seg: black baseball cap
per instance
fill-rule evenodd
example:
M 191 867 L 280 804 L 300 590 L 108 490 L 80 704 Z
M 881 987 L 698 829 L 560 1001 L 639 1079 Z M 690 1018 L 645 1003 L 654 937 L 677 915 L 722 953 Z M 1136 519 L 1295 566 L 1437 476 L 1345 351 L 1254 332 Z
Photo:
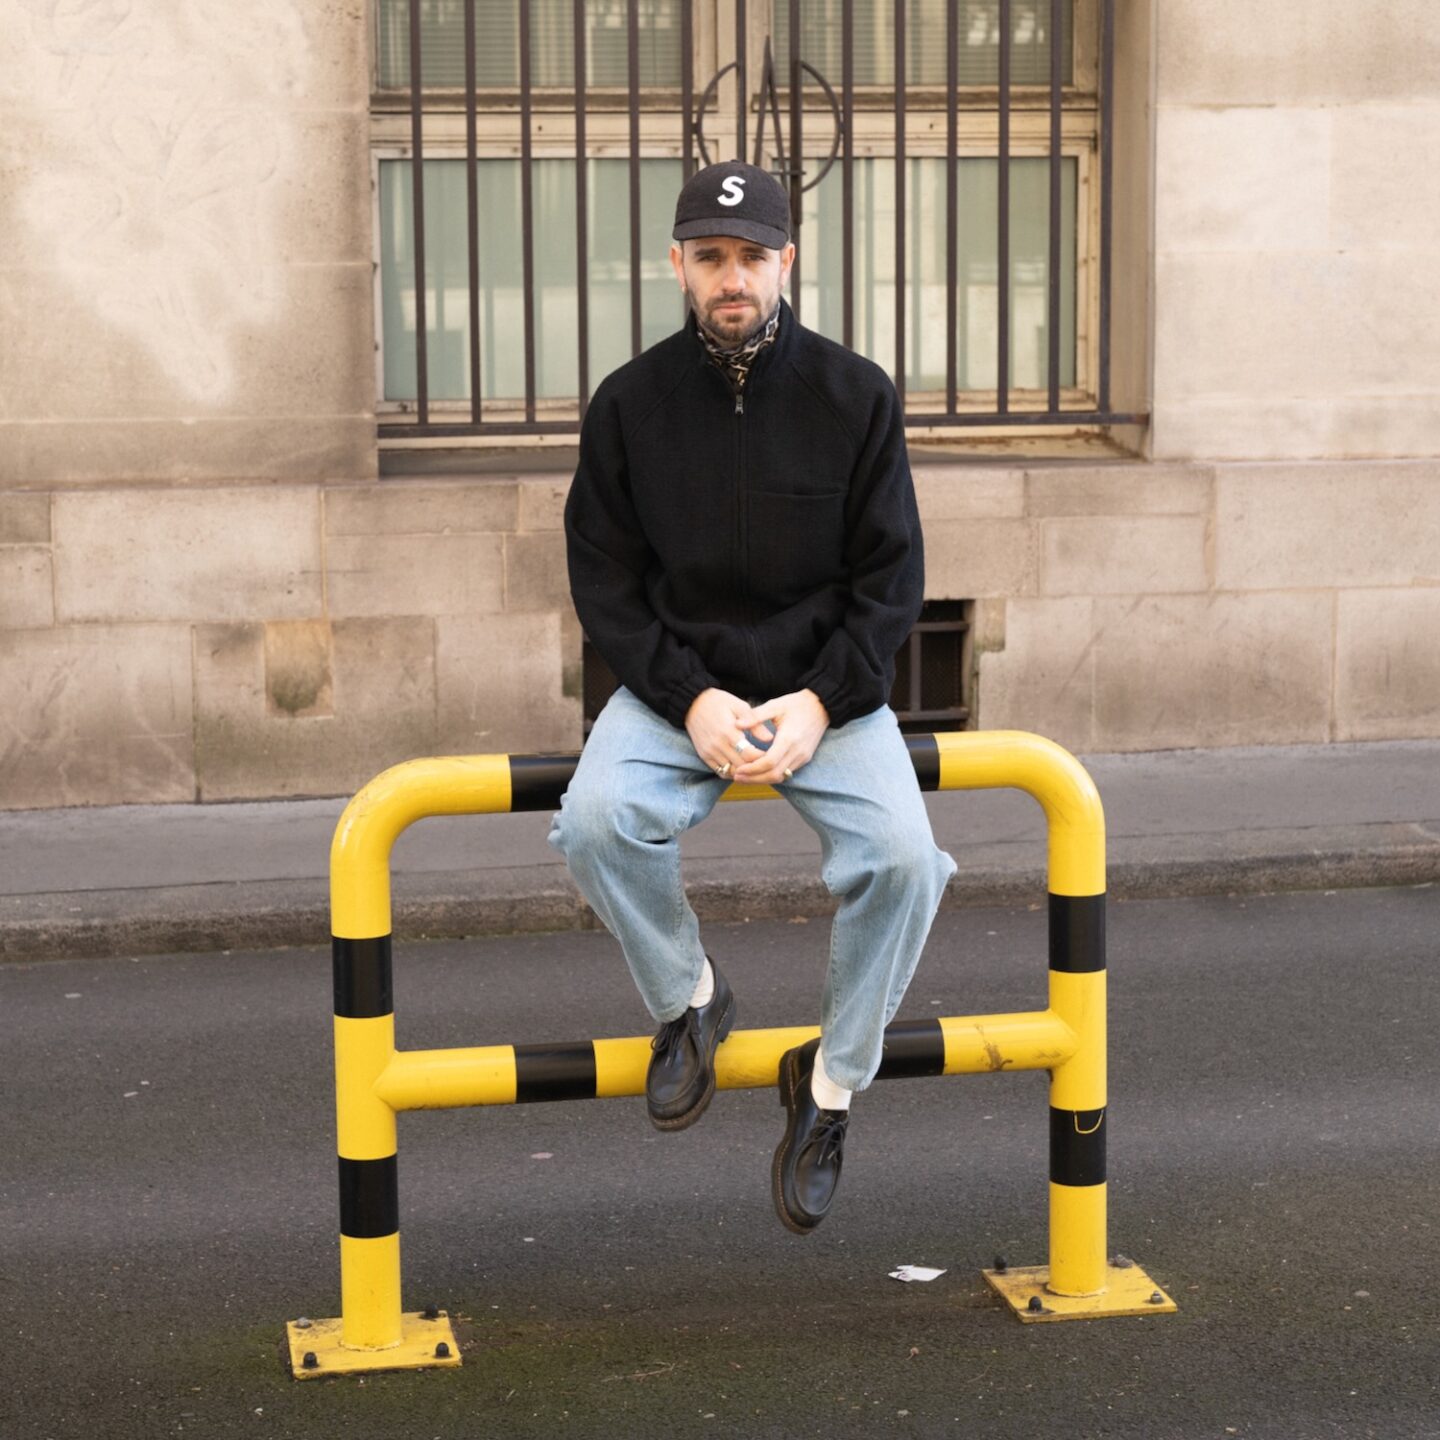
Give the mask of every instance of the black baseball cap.
M 727 235 L 750 240 L 771 249 L 782 249 L 790 240 L 790 203 L 785 189 L 770 173 L 741 161 L 729 161 L 702 168 L 683 186 L 677 201 L 673 238 L 678 241 L 715 235 Z

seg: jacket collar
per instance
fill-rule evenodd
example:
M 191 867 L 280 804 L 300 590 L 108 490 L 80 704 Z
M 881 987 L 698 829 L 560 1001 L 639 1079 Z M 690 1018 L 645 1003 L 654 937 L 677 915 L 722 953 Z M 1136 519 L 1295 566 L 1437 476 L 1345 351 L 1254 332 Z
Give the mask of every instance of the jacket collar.
M 776 335 L 773 343 L 762 348 L 756 356 L 750 372 L 751 381 L 772 363 L 772 358 L 788 352 L 794 343 L 799 323 L 795 318 L 791 308 L 782 294 L 779 303 L 781 313 Z M 698 323 L 694 310 L 689 308 L 683 329 L 690 335 L 695 352 L 695 364 L 715 368 L 709 352 L 699 333 Z

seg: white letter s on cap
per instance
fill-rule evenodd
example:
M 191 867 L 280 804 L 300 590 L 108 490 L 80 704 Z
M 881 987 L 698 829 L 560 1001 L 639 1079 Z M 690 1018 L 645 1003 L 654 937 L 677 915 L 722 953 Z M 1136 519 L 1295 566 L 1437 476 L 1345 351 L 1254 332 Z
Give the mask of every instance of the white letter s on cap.
M 729 176 L 722 183 L 722 193 L 717 198 L 721 204 L 729 206 L 738 205 L 744 198 L 743 186 L 746 182 L 746 177 L 740 176 Z

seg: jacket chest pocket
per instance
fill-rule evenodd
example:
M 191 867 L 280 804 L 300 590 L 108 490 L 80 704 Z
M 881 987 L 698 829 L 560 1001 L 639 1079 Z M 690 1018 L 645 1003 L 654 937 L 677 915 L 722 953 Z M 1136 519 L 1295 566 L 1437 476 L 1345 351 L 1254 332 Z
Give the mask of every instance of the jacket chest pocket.
M 844 555 L 845 527 L 844 520 L 845 492 L 789 493 L 750 491 L 747 496 L 748 515 L 747 536 L 751 591 L 781 606 L 791 605 L 824 586 L 844 579 L 847 571 Z

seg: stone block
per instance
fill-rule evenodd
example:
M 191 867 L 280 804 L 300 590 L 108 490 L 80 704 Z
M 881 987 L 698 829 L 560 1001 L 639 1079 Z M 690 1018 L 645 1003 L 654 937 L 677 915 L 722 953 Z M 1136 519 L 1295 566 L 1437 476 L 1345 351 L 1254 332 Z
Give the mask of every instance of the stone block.
M 0 419 L 0 473 L 14 484 L 43 485 L 59 489 L 88 487 L 98 482 L 131 481 L 163 483 L 285 481 L 311 484 L 329 479 L 358 480 L 375 476 L 377 465 L 373 414 L 310 416 L 300 418 L 198 417 L 163 420 L 141 419 L 42 421 Z
M 188 801 L 195 798 L 192 734 L 191 633 L 184 625 L 95 626 L 0 632 L 0 691 L 5 697 L 5 724 L 0 734 L 0 809 Z
M 16 202 L 0 209 L 0 251 L 13 266 L 47 268 L 77 252 L 86 237 L 66 232 L 78 217 L 75 207 L 135 195 L 149 166 L 172 159 L 178 169 L 148 197 L 155 226 L 144 237 L 162 253 L 107 243 L 128 237 L 123 215 L 110 216 L 99 203 L 90 217 L 104 242 L 104 262 L 143 269 L 151 259 L 167 257 L 209 265 L 218 252 L 247 272 L 253 263 L 303 265 L 373 261 L 369 126 L 364 110 L 287 112 L 276 107 L 264 112 L 231 109 L 222 120 L 212 113 L 188 114 L 171 127 L 171 154 L 164 159 L 148 153 L 144 110 L 108 119 L 125 138 L 116 145 L 96 146 L 94 133 L 74 111 L 7 113 L 8 126 L 29 127 L 41 113 L 45 122 L 36 147 L 14 157 L 7 174 Z M 184 170 L 204 163 L 216 145 L 235 149 L 220 156 L 212 188 L 196 195 Z M 210 253 L 205 253 L 190 228 L 197 222 L 209 226 Z
M 316 488 L 263 488 L 184 490 L 139 489 L 56 494 L 53 512 L 57 615 L 61 621 L 285 619 L 315 615 L 321 610 L 319 500 Z
M 0 492 L 0 544 L 43 544 L 50 542 L 50 494 L 43 492 Z
M 269 714 L 294 718 L 334 715 L 330 624 L 323 620 L 315 620 L 273 622 L 264 626 L 264 651 L 267 709 Z
M 48 627 L 54 623 L 51 553 L 49 546 L 0 545 L 0 629 L 18 629 Z
M 546 531 L 505 537 L 505 608 L 509 611 L 568 609 L 572 606 L 564 532 Z
M 275 260 L 284 238 L 276 234 L 268 251 L 239 275 L 216 266 L 208 250 L 200 258 L 184 252 L 129 264 L 123 247 L 110 269 L 90 264 L 87 251 L 70 263 L 9 271 L 11 282 L 27 301 L 5 306 L 6 345 L 0 348 L 0 383 L 6 418 L 121 422 L 135 414 L 200 423 L 222 416 L 245 417 L 253 430 L 264 428 L 260 417 L 324 419 L 374 412 L 373 261 L 286 266 Z
M 1214 474 L 1206 467 L 1127 463 L 1101 466 L 1071 466 L 1026 471 L 1026 513 L 1033 517 L 1147 515 L 1205 515 L 1210 509 Z
M 545 477 L 538 479 L 524 479 L 519 482 L 519 530 L 525 532 L 563 529 L 565 505 L 571 483 L 570 478 Z
M 1024 475 L 1018 468 L 982 468 L 958 463 L 946 464 L 937 461 L 911 467 L 922 522 L 927 528 L 932 521 L 1017 518 L 1024 514 Z
M 1120 751 L 1213 746 L 1324 742 L 1329 736 L 1332 659 L 1332 601 L 1328 593 L 1165 596 L 1095 600 L 1095 749 Z
M 1348 740 L 1440 738 L 1440 587 L 1423 589 L 1350 591 L 1340 593 L 1337 625 L 1336 739 Z
M 1352 455 L 1377 458 L 1440 455 L 1440 385 L 1428 391 L 1415 386 L 1408 393 L 1301 397 L 1234 394 L 1178 398 L 1157 397 L 1151 414 L 1151 454 L 1164 460 L 1280 461 Z
M 1093 603 L 1089 598 L 1014 600 L 1005 603 L 1004 650 L 981 652 L 977 688 L 976 728 L 1025 730 L 1044 735 L 1074 752 L 1094 750 L 1094 682 Z
M 1440 171 L 1440 104 L 1352 106 L 1332 111 L 1333 147 L 1330 183 L 1330 243 L 1341 248 L 1400 248 L 1430 251 L 1432 266 L 1440 229 L 1440 191 L 1433 179 Z
M 54 6 L 20 7 L 3 28 L 0 55 L 11 63 L 0 69 L 0 102 L 72 106 L 87 114 L 94 105 L 116 115 L 166 104 L 178 113 L 222 105 L 228 110 L 250 107 L 266 112 L 365 108 L 370 86 L 366 9 L 356 4 L 305 5 L 295 0 L 259 0 L 241 7 L 218 6 L 195 12 L 183 6 L 72 12 Z
M 1225 466 L 1217 470 L 1216 533 L 1217 585 L 1223 589 L 1248 590 L 1318 586 L 1335 587 L 1400 586 L 1440 582 L 1440 460 L 1401 462 L 1354 461 L 1304 465 Z
M 517 483 L 512 480 L 480 480 L 442 484 L 424 484 L 407 481 L 387 481 L 365 486 L 327 488 L 324 497 L 326 534 L 332 536 L 446 535 L 514 531 L 518 513 Z
M 1440 88 L 1440 41 L 1430 0 L 1393 0 L 1383 5 L 1357 5 L 1351 0 L 1308 0 L 1304 6 L 1256 4 L 1251 0 L 1162 0 L 1158 22 L 1156 95 L 1160 104 L 1337 104 L 1375 99 L 1398 102 L 1432 100 Z
M 572 700 L 583 709 L 584 695 L 584 632 L 579 620 L 572 607 L 567 606 L 560 614 L 561 634 L 562 692 L 567 700 Z M 579 745 L 581 737 L 581 732 L 577 729 L 574 744 Z
M 530 753 L 579 749 L 581 741 L 581 706 L 579 692 L 568 693 L 564 685 L 564 628 L 561 616 L 552 612 L 485 617 L 444 617 L 436 621 L 438 745 L 444 754 Z
M 1329 205 L 1332 111 L 1323 107 L 1278 107 L 1189 108 L 1171 105 L 1157 112 L 1155 244 L 1162 250 L 1293 251 L 1331 246 Z
M 924 526 L 927 592 L 933 596 L 976 598 L 983 596 L 1010 597 L 1035 593 L 1038 567 L 1035 527 L 1025 520 L 940 520 Z
M 977 653 L 1005 650 L 1006 641 L 1006 623 L 1007 601 L 1002 598 L 980 598 L 974 601 L 971 637 L 973 650 Z
M 425 618 L 339 620 L 334 623 L 330 634 L 331 700 L 327 713 L 312 705 L 312 713 L 289 712 L 274 703 L 274 685 L 267 680 L 266 626 L 257 623 L 196 626 L 196 754 L 200 797 L 205 800 L 350 794 L 391 764 L 435 753 L 435 681 L 433 621 Z
M 288 265 L 326 264 L 347 261 L 373 262 L 375 238 L 372 218 L 370 124 L 365 108 L 340 111 L 305 111 L 285 116 L 294 162 L 281 167 L 269 198 L 280 243 L 275 254 Z
M 1440 329 L 1431 322 L 1440 305 L 1440 267 L 1416 266 L 1414 255 L 1404 251 L 1182 252 L 1162 250 L 1156 258 L 1155 404 L 1224 393 L 1240 408 L 1267 397 L 1433 392 L 1440 369 Z
M 1101 516 L 1056 518 L 1041 521 L 1042 539 L 1041 593 L 1048 595 L 1142 594 L 1205 590 L 1207 586 L 1205 552 L 1206 520 L 1199 516 Z
M 412 534 L 332 535 L 326 545 L 328 611 L 334 616 L 459 615 L 498 611 L 504 604 L 502 537 L 494 534 Z

